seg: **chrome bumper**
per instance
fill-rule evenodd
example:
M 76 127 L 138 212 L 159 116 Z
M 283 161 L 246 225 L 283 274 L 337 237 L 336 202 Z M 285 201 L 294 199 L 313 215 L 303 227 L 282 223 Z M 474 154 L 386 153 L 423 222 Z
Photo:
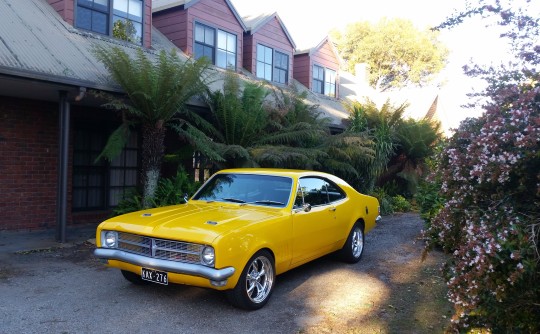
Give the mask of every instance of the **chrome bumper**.
M 153 269 L 160 270 L 172 273 L 196 276 L 206 278 L 215 282 L 221 282 L 226 280 L 234 274 L 235 270 L 233 267 L 228 267 L 221 269 L 215 269 L 201 265 L 170 261 L 142 256 L 115 249 L 96 248 L 93 255 L 100 259 L 112 260 L 116 260 L 143 267 L 147 267 Z

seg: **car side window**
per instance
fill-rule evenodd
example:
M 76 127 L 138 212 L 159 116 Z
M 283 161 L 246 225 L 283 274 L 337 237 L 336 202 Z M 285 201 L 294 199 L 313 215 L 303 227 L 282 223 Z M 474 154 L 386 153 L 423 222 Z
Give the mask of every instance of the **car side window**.
M 310 177 L 300 178 L 300 189 L 302 190 L 304 201 L 304 203 L 314 206 L 324 205 L 329 203 L 328 192 L 328 184 L 324 179 Z
M 342 189 L 338 187 L 338 186 L 331 182 L 328 182 L 328 186 L 327 186 L 329 201 L 331 203 L 338 201 L 345 198 L 346 196 Z

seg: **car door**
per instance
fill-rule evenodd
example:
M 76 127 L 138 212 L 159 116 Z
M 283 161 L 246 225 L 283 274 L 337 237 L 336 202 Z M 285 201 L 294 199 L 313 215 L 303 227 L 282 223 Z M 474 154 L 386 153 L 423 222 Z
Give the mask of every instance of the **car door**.
M 335 214 L 336 208 L 329 202 L 328 191 L 328 183 L 325 179 L 314 177 L 306 177 L 300 179 L 294 208 L 293 219 L 293 265 L 305 262 L 325 254 L 329 252 L 339 237 L 336 228 L 336 218 Z M 307 210 L 304 207 L 309 206 Z

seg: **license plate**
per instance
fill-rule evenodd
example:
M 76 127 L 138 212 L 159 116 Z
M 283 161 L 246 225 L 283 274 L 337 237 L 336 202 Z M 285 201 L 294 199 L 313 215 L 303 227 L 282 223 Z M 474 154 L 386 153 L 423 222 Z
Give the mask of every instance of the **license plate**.
M 151 269 L 143 268 L 142 267 L 141 274 L 141 278 L 144 280 L 160 284 L 167 285 L 168 285 L 168 273 Z

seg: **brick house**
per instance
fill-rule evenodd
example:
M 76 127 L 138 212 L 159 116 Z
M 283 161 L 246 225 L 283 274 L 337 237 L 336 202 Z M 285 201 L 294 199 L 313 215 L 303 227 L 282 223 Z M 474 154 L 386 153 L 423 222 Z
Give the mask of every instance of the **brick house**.
M 220 68 L 234 68 L 241 76 L 250 80 L 267 79 L 277 85 L 297 84 L 295 44 L 277 13 L 243 20 L 228 0 L 195 0 L 187 1 L 153 0 L 5 0 L 0 2 L 0 123 L 0 205 L 0 230 L 42 229 L 56 227 L 58 240 L 65 240 L 65 224 L 97 223 L 110 215 L 124 190 L 138 184 L 140 138 L 135 132 L 120 157 L 111 162 L 94 162 L 110 133 L 121 122 L 121 117 L 114 111 L 101 107 L 105 101 L 88 92 L 95 90 L 112 94 L 122 94 L 122 89 L 108 80 L 108 73 L 91 51 L 94 44 L 120 47 L 132 55 L 141 45 L 148 56 L 153 57 L 161 50 L 176 49 L 181 56 L 206 56 L 212 59 L 219 73 L 224 73 Z M 338 100 L 313 93 L 308 98 L 310 103 L 316 104 L 339 125 L 342 118 L 348 116 Z M 310 56 L 316 63 L 332 70 L 334 63 L 320 55 L 328 46 L 321 45 Z M 258 47 L 273 59 L 260 59 L 264 74 L 257 75 Z M 298 81 L 312 90 L 311 83 Z M 220 89 L 218 81 L 211 89 Z M 265 74 L 269 65 L 272 75 Z M 200 104 L 193 107 L 205 109 Z
M 304 85 L 311 91 L 315 93 L 335 98 L 339 98 L 339 78 L 340 58 L 334 45 L 327 36 L 317 46 L 308 49 L 295 51 L 294 60 L 294 78 Z
M 118 46 L 131 53 L 140 45 L 154 47 L 144 49 L 149 56 L 158 56 L 155 50 L 176 48 L 164 36 L 152 27 L 150 1 L 129 1 L 129 8 L 119 6 L 128 3 L 111 1 L 110 7 L 98 5 L 104 1 L 74 0 L 6 0 L 1 2 L 0 42 L 0 191 L 3 199 L 0 205 L 0 230 L 36 229 L 99 221 L 108 216 L 118 201 L 118 194 L 137 183 L 138 155 L 138 136 L 134 134 L 122 155 L 110 163 L 105 162 L 93 163 L 109 134 L 121 121 L 116 112 L 102 108 L 104 101 L 86 93 L 92 89 L 114 94 L 121 94 L 121 89 L 108 81 L 108 73 L 91 52 L 93 44 Z M 128 42 L 116 38 L 123 25 L 126 29 L 123 36 Z

